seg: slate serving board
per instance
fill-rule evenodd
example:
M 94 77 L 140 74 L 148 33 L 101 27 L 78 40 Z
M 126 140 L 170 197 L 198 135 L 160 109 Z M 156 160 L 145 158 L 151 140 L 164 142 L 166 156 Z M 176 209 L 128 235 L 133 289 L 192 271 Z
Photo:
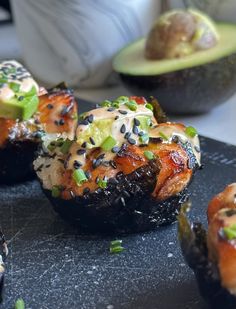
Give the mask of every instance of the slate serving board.
M 119 308 L 138 309 L 146 308 L 153 309 L 192 308 L 207 308 L 199 295 L 192 271 L 185 265 L 177 242 L 176 224 L 150 232 L 119 237 L 123 239 L 123 243 L 126 250 L 121 254 L 113 255 L 109 253 L 109 242 L 117 238 L 115 236 L 97 235 L 84 235 L 61 219 L 53 211 L 50 204 L 41 191 L 37 180 L 9 187 L 0 185 L 0 221 L 9 244 L 10 252 L 6 264 L 5 293 L 2 308 L 12 308 L 16 298 L 21 297 L 25 300 L 26 308 L 70 309 L 79 308 L 96 308 L 115 309 Z M 205 168 L 197 173 L 190 188 L 192 195 L 192 204 L 191 219 L 207 223 L 205 214 L 207 203 L 213 195 L 222 190 L 226 185 L 236 180 L 236 147 L 206 138 L 201 138 L 202 154 Z

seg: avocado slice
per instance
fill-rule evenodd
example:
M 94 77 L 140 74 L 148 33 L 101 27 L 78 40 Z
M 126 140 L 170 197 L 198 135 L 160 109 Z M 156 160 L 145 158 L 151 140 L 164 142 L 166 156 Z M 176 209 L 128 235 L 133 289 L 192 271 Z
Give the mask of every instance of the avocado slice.
M 228 99 L 236 91 L 236 24 L 231 24 L 217 23 L 216 25 L 219 35 L 219 40 L 216 46 L 206 50 L 200 50 L 190 55 L 177 59 L 149 60 L 144 57 L 146 39 L 143 38 L 129 45 L 121 50 L 115 57 L 113 63 L 114 70 L 118 72 L 125 86 L 137 95 L 142 95 L 147 97 L 151 95 L 156 96 L 166 112 L 178 114 L 193 114 L 206 112 Z
M 36 112 L 38 106 L 39 100 L 36 91 L 37 90 L 33 87 L 29 92 L 25 93 L 21 93 L 17 92 L 17 94 L 10 98 L 5 100 L 0 100 L 0 117 L 11 119 L 27 120 L 28 119 Z

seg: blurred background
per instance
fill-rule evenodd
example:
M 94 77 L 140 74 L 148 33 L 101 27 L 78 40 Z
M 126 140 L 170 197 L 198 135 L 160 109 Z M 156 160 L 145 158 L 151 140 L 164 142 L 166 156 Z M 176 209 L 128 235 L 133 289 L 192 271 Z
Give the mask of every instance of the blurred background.
M 52 86 L 63 80 L 76 89 L 76 95 L 91 102 L 98 102 L 107 98 L 113 99 L 118 96 L 131 94 L 121 84 L 119 79 L 112 69 L 112 58 L 121 48 L 139 38 L 147 35 L 153 23 L 160 13 L 170 8 L 195 7 L 209 14 L 216 20 L 231 22 L 236 22 L 236 0 L 112 0 L 72 0 L 68 1 L 64 0 L 14 0 L 10 2 L 6 0 L 0 0 L 0 60 L 7 59 L 16 59 L 24 63 L 41 85 Z M 229 100 L 207 114 L 192 116 L 171 116 L 171 120 L 180 121 L 193 125 L 204 135 L 231 143 L 236 144 L 235 134 L 236 130 L 235 113 L 236 115 L 235 95 Z M 224 124 L 223 128 L 218 124 Z

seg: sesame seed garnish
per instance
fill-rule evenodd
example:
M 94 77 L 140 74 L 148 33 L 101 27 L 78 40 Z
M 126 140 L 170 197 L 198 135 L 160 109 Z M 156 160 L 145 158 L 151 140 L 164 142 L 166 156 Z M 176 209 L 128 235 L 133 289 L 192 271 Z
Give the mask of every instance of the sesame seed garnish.
M 135 124 L 133 127 L 133 133 L 137 135 L 139 132 L 138 128 Z
M 56 120 L 54 121 L 55 125 L 59 126 L 59 122 L 60 121 Z
M 128 138 L 128 142 L 132 145 L 136 144 L 136 141 L 132 138 Z
M 87 186 L 85 189 L 84 187 L 83 193 L 84 195 L 89 193 L 90 191 L 90 190 Z
M 124 110 L 118 110 L 119 113 L 123 115 L 126 115 L 128 112 Z
M 87 143 L 85 142 L 83 142 L 81 146 L 82 148 L 86 148 L 87 147 Z
M 200 147 L 197 145 L 195 145 L 194 148 L 196 151 L 196 152 L 200 153 Z
M 18 99 L 18 101 L 22 101 L 24 98 L 24 96 L 19 96 Z
M 82 155 L 86 153 L 86 150 L 84 149 L 79 149 L 78 151 L 77 149 L 77 154 L 80 155 Z
M 98 160 L 103 159 L 104 159 L 105 155 L 105 153 L 100 154 L 96 159 Z
M 124 125 L 123 123 L 120 129 L 120 131 L 123 135 L 125 133 L 126 129 L 125 123 Z
M 61 111 L 61 116 L 64 116 L 69 113 L 69 112 L 71 108 L 71 106 L 64 106 Z
M 134 124 L 135 126 L 139 126 L 140 125 L 140 121 L 136 118 L 134 118 Z
M 103 159 L 94 159 L 92 163 L 94 169 L 98 167 L 100 164 L 101 166 L 102 160 Z
M 118 153 L 120 151 L 120 147 L 116 146 L 112 148 L 112 152 L 114 153 Z
M 53 105 L 49 103 L 47 106 L 48 109 L 53 109 Z
M 89 121 L 86 119 L 85 119 L 81 121 L 80 124 L 85 125 L 89 125 Z
M 110 160 L 109 163 L 112 168 L 116 169 L 117 167 L 116 163 L 114 162 L 116 161 Z
M 65 123 L 64 119 L 60 119 L 59 121 L 59 125 L 64 125 Z
M 126 132 L 125 136 L 123 137 L 126 139 L 128 139 L 131 135 L 131 133 L 130 132 Z
M 117 184 L 120 182 L 115 178 L 110 178 L 109 181 L 109 183 L 113 184 Z
M 114 107 L 110 107 L 106 110 L 109 112 L 111 112 L 115 110 L 115 108 Z
M 114 120 L 115 118 L 115 120 L 119 119 L 119 118 L 118 114 L 117 116 L 115 116 Z
M 90 114 L 87 118 L 88 122 L 91 123 L 92 123 L 94 119 L 94 115 L 92 114 Z
M 92 145 L 95 145 L 95 142 L 93 138 L 91 136 L 89 139 Z
M 82 165 L 82 163 L 76 160 L 75 160 L 73 164 L 73 165 L 75 169 L 79 169 Z
M 91 178 L 91 173 L 88 171 L 86 171 L 85 174 L 88 180 L 89 179 Z
M 139 136 L 143 136 L 144 134 L 143 130 L 142 132 L 141 130 L 138 134 Z

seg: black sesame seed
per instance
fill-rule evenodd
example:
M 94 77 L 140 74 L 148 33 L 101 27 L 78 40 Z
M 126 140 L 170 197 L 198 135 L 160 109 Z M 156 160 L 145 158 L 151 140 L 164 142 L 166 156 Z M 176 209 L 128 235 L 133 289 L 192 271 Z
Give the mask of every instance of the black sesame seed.
M 56 120 L 54 121 L 55 125 L 59 126 L 59 122 L 60 121 Z
M 126 132 L 126 134 L 124 136 L 125 139 L 128 139 L 131 135 L 131 133 L 130 132 Z
M 52 104 L 48 104 L 47 107 L 49 109 L 53 109 L 53 105 Z
M 87 147 L 87 143 L 85 142 L 83 142 L 81 146 L 82 148 L 86 148 Z
M 102 161 L 102 159 L 94 159 L 92 163 L 92 165 L 94 169 L 101 165 Z
M 89 121 L 86 119 L 83 120 L 79 123 L 82 125 L 89 125 Z
M 77 152 L 78 155 L 82 155 L 86 153 L 86 150 L 84 149 L 79 149 Z
M 126 129 L 125 123 L 124 125 L 123 123 L 120 129 L 120 131 L 123 135 L 125 133 Z
M 115 116 L 114 120 L 115 118 L 115 120 L 119 119 L 119 116 Z
M 118 153 L 120 151 L 120 147 L 116 146 L 112 148 L 112 152 L 114 153 Z
M 115 108 L 114 107 L 110 107 L 106 110 L 109 112 L 111 112 L 115 110 Z
M 138 134 L 139 136 L 143 136 L 144 134 L 143 130 L 142 132 L 141 130 Z
M 128 142 L 132 145 L 136 144 L 136 141 L 132 138 L 128 138 Z
M 179 142 L 179 137 L 175 135 L 172 137 L 172 142 L 177 143 Z
M 109 166 L 109 161 L 103 161 L 102 164 L 103 165 L 107 167 Z
M 118 110 L 119 113 L 123 115 L 126 115 L 128 112 L 124 110 Z
M 196 152 L 200 153 L 200 147 L 197 145 L 195 145 L 194 148 L 196 151 Z
M 116 161 L 110 160 L 109 163 L 112 168 L 116 169 L 117 167 L 116 163 L 114 162 Z
M 117 184 L 120 182 L 115 178 L 110 178 L 109 181 L 109 183 L 113 184 Z
M 136 118 L 134 118 L 134 124 L 135 126 L 139 126 L 140 125 L 140 121 Z
M 36 125 L 40 124 L 40 123 L 39 119 L 35 119 L 34 122 Z
M 85 174 L 88 180 L 89 179 L 91 178 L 91 173 L 88 171 L 86 171 Z
M 81 162 L 77 161 L 76 159 L 73 164 L 73 165 L 75 169 L 79 169 L 82 165 Z
M 95 145 L 95 142 L 93 138 L 91 136 L 89 139 L 92 145 Z
M 92 123 L 94 119 L 94 115 L 92 114 L 90 114 L 87 118 L 88 122 L 91 123 Z
M 101 154 L 95 159 L 100 160 L 104 159 L 105 155 L 105 153 Z
M 84 195 L 89 193 L 90 191 L 90 190 L 87 186 L 85 189 L 84 187 L 83 193 Z
M 66 116 L 64 115 L 68 114 L 69 110 L 70 110 L 70 106 L 64 106 L 61 111 L 61 116 Z
M 137 126 L 135 124 L 133 127 L 133 133 L 137 135 L 138 135 L 139 131 Z
M 22 101 L 24 98 L 24 96 L 19 96 L 18 99 L 18 101 Z
M 44 166 L 46 167 L 44 168 L 48 168 L 52 165 L 49 164 Z
M 61 126 L 65 124 L 65 123 L 64 119 L 60 119 L 59 121 L 59 125 L 61 125 Z
M 56 159 L 63 164 L 64 164 L 64 160 L 60 158 Z
M 123 190 L 123 192 L 122 192 L 125 197 L 129 198 L 130 196 L 130 195 L 127 191 Z

